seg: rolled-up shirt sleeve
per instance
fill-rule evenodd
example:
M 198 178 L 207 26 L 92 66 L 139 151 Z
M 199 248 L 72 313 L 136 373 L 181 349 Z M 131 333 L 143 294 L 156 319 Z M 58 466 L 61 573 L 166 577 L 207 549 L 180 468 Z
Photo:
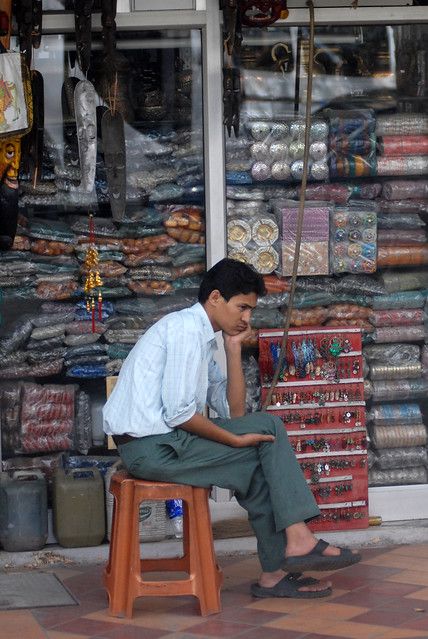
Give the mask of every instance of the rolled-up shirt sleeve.
M 230 418 L 230 410 L 227 398 L 227 378 L 222 372 L 220 368 L 213 358 L 211 358 L 208 365 L 208 385 L 207 402 L 210 408 L 214 409 L 220 418 Z
M 201 357 L 201 343 L 198 334 L 189 331 L 187 326 L 178 326 L 176 322 L 167 332 L 166 341 L 166 359 L 162 387 L 163 420 L 171 429 L 179 426 L 191 418 L 197 411 L 197 400 L 196 391 L 200 379 Z

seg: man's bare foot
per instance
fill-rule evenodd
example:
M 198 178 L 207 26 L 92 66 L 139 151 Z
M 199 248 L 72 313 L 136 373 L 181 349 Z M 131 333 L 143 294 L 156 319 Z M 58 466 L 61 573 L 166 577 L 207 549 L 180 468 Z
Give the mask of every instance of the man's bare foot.
M 310 543 L 299 543 L 291 545 L 287 543 L 285 554 L 286 559 L 288 557 L 302 556 L 307 554 L 311 552 L 315 547 L 318 541 L 314 536 Z M 341 549 L 332 545 L 328 545 L 322 552 L 322 555 L 327 556 L 339 556 L 341 553 Z M 353 550 L 349 550 L 353 554 L 357 555 L 359 551 Z
M 298 557 L 306 555 L 312 551 L 318 543 L 318 539 L 312 533 L 305 523 L 298 523 L 292 525 L 286 529 L 286 544 L 285 557 Z M 328 545 L 322 550 L 321 554 L 325 556 L 340 556 L 342 551 L 341 549 L 332 545 Z M 358 551 L 349 551 L 353 554 L 358 555 Z

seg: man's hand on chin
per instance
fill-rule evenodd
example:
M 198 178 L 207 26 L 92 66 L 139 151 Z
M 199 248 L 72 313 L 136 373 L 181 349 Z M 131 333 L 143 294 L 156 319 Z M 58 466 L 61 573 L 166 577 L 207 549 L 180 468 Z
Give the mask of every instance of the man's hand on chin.
M 241 347 L 243 342 L 249 338 L 252 334 L 252 330 L 250 324 L 248 324 L 245 329 L 235 334 L 231 335 L 223 332 L 223 337 L 224 341 L 225 349 L 233 348 L 238 346 Z

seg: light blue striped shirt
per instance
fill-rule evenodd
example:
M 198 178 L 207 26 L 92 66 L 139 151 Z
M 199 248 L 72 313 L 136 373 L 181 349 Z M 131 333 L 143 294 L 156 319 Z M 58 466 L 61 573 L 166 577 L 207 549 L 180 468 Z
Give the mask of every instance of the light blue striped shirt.
M 196 413 L 204 413 L 207 404 L 221 417 L 230 417 L 226 393 L 226 378 L 215 361 L 214 354 L 217 349 L 214 331 L 203 306 L 198 303 L 191 307 L 165 316 L 151 327 L 138 341 L 125 360 L 114 389 L 103 409 L 104 430 L 106 434 L 128 434 L 138 437 L 166 433 L 188 420 Z

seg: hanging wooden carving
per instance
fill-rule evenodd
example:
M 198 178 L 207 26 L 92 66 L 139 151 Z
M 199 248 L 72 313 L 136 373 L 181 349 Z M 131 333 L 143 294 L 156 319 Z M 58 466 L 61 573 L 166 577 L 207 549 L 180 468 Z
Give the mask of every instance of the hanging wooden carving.
M 32 49 L 33 17 L 33 0 L 20 0 L 20 2 L 16 3 L 16 19 L 18 27 L 18 34 L 20 51 L 25 55 L 25 59 L 28 67 L 31 67 Z
M 242 29 L 239 5 L 239 0 L 223 0 L 222 6 L 223 14 L 223 43 L 226 56 L 223 72 L 223 122 L 230 138 L 233 129 L 236 138 L 239 134 L 240 106 L 240 82 L 239 57 L 241 49 L 242 37 Z
M 223 70 L 223 122 L 230 138 L 232 130 L 237 138 L 239 134 L 240 110 L 240 98 L 241 90 L 239 69 L 234 67 L 225 67 Z
M 102 115 L 101 124 L 102 138 L 104 153 L 104 160 L 109 193 L 109 198 L 113 219 L 117 222 L 121 222 L 125 214 L 126 202 L 126 154 L 124 128 L 124 121 L 122 116 L 117 110 L 109 109 Z
M 104 58 L 104 69 L 102 86 L 103 96 L 109 108 L 101 117 L 101 132 L 103 144 L 104 158 L 112 217 L 116 222 L 120 222 L 124 217 L 126 205 L 126 153 L 124 129 L 124 119 L 133 115 L 129 114 L 127 95 L 128 80 L 123 71 L 128 68 L 128 63 L 125 57 L 116 50 L 116 0 L 102 0 L 102 14 L 101 18 L 103 30 Z
M 31 74 L 33 103 L 33 125 L 32 130 L 29 135 L 29 148 L 30 170 L 30 176 L 33 187 L 36 187 L 37 182 L 40 181 L 43 162 L 44 119 L 44 84 L 42 74 L 38 71 L 32 70 Z
M 78 144 L 81 173 L 81 180 L 78 190 L 88 193 L 93 191 L 95 183 L 95 178 L 97 147 L 96 103 L 96 94 L 93 84 L 87 80 L 80 80 L 76 86 L 74 93 L 74 103 Z
M 129 88 L 131 71 L 127 58 L 117 49 L 116 36 L 116 0 L 102 0 L 101 5 L 102 12 L 101 13 L 103 48 L 102 54 L 98 61 L 96 66 L 94 82 L 98 92 L 104 101 L 108 104 L 113 92 L 115 95 L 115 108 L 123 117 L 125 121 L 130 122 L 134 121 L 134 113 L 129 94 Z
M 239 0 L 223 0 L 222 6 L 223 16 L 223 43 L 229 56 L 233 56 L 234 50 L 239 49 L 242 41 L 242 35 L 240 27 L 240 13 L 238 9 Z
M 76 50 L 78 63 L 80 68 L 86 77 L 89 69 L 91 53 L 91 19 L 94 0 L 75 0 L 75 20 L 76 42 Z
M 38 49 L 40 45 L 42 32 L 42 18 L 43 14 L 42 9 L 42 0 L 33 0 L 32 9 L 32 25 L 31 42 L 33 48 Z
M 61 95 L 62 112 L 63 122 L 65 124 L 72 122 L 75 122 L 75 114 L 74 95 L 75 89 L 80 79 L 74 76 L 70 76 L 65 78 L 62 86 Z

